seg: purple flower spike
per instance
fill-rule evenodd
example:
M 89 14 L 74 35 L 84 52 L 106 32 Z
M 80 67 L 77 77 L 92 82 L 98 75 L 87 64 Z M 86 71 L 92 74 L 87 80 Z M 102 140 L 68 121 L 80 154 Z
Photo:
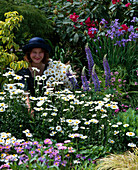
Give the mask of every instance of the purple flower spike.
M 94 84 L 95 88 L 95 91 L 100 91 L 100 83 L 97 75 L 95 71 L 95 63 L 92 69 L 92 80 Z
M 89 86 L 86 75 L 85 74 L 85 66 L 82 71 L 81 80 L 82 80 L 83 88 L 84 91 L 88 91 L 89 90 Z
M 93 66 L 94 64 L 93 58 L 89 47 L 88 46 L 88 42 L 85 47 L 86 56 L 88 61 L 88 62 L 89 75 L 91 75 Z
M 71 82 L 73 89 L 73 90 L 78 89 L 79 89 L 79 86 L 75 77 L 71 74 L 69 70 L 70 66 L 66 69 L 66 74 L 69 79 L 70 83 Z
M 106 58 L 106 54 L 103 59 L 103 63 L 105 74 L 105 82 L 106 86 L 110 86 L 111 76 L 110 68 L 108 62 Z

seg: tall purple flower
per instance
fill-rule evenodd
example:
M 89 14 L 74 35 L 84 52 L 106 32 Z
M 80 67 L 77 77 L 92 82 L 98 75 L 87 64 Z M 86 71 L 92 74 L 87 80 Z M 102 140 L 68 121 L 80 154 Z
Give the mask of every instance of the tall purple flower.
M 86 57 L 87 57 L 88 63 L 89 74 L 90 76 L 92 72 L 92 68 L 94 64 L 93 58 L 89 47 L 88 46 L 88 42 L 85 47 Z
M 106 86 L 110 86 L 111 76 L 110 68 L 108 62 L 106 58 L 106 54 L 103 59 L 103 63 L 105 74 L 105 82 Z
M 95 63 L 92 69 L 92 80 L 94 84 L 95 88 L 95 91 L 100 91 L 100 83 L 97 75 L 95 71 Z
M 75 76 L 71 74 L 69 70 L 70 66 L 66 69 L 66 74 L 69 79 L 69 80 L 71 83 L 73 87 L 73 90 L 78 89 L 79 89 L 79 86 L 75 77 L 73 77 Z
M 82 82 L 83 88 L 84 91 L 88 91 L 89 90 L 89 86 L 86 75 L 85 74 L 85 67 L 83 67 L 81 78 Z

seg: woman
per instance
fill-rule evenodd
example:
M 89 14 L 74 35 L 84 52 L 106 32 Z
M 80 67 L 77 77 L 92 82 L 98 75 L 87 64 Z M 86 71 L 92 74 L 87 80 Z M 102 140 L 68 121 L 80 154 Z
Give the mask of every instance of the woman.
M 24 60 L 28 62 L 29 62 L 29 67 L 26 69 L 24 68 L 17 72 L 17 74 L 23 77 L 21 81 L 19 81 L 25 85 L 25 86 L 24 90 L 30 93 L 31 96 L 35 96 L 35 91 L 36 81 L 34 81 L 34 76 L 40 75 L 40 77 L 47 68 L 49 59 L 50 46 L 45 43 L 45 40 L 39 37 L 35 37 L 31 39 L 30 39 L 29 43 L 23 47 L 23 51 L 25 54 Z M 26 103 L 28 107 L 28 112 L 30 112 L 30 106 L 29 97 L 27 94 L 27 98 Z M 39 85 L 39 92 L 42 92 L 42 85 Z M 34 110 L 31 110 L 31 115 L 33 115 Z
M 17 74 L 22 76 L 24 78 L 21 81 L 21 83 L 25 84 L 25 89 L 23 90 L 30 92 L 31 97 L 32 96 L 35 96 L 35 90 L 36 84 L 34 84 L 34 76 L 40 75 L 40 77 L 47 68 L 49 59 L 50 46 L 45 43 L 45 40 L 39 37 L 35 37 L 31 39 L 30 39 L 29 43 L 23 47 L 23 51 L 25 54 L 24 60 L 28 62 L 29 62 L 29 67 L 26 69 L 24 68 L 17 72 Z M 40 94 L 42 91 L 42 85 L 40 85 L 39 88 Z
M 45 40 L 39 37 L 35 37 L 31 39 L 30 39 L 29 43 L 23 47 L 23 51 L 25 54 L 24 60 L 25 59 L 28 63 L 29 61 L 29 67 L 26 69 L 24 68 L 17 72 L 17 74 L 23 77 L 23 78 L 20 82 L 26 85 L 25 86 L 24 90 L 30 93 L 31 96 L 41 95 L 42 97 L 43 93 L 43 84 L 47 85 L 46 84 L 46 82 L 44 82 L 48 80 L 42 81 L 39 81 L 39 88 L 35 88 L 38 87 L 38 83 L 35 79 L 34 77 L 35 77 L 38 75 L 43 75 L 43 73 L 47 72 L 48 68 L 50 70 L 52 70 L 54 66 L 55 65 L 55 67 L 57 66 L 58 70 L 57 74 L 54 75 L 55 78 L 55 80 L 57 75 L 58 79 L 57 81 L 60 81 L 62 79 L 64 86 L 65 84 L 69 85 L 70 88 L 72 84 L 72 89 L 78 88 L 77 80 L 72 76 L 71 71 L 67 71 L 67 69 L 65 65 L 59 61 L 57 62 L 55 61 L 54 63 L 53 63 L 49 61 L 49 57 L 50 47 L 45 42 Z M 27 97 L 27 104 L 30 109 L 29 99 L 28 95 Z M 47 78 L 47 79 L 51 77 L 49 76 L 52 76 L 53 79 L 53 72 L 52 75 L 50 75 L 46 76 Z M 60 78 L 60 74 L 63 70 L 64 74 L 63 76 L 62 73 Z M 36 93 L 38 92 L 39 94 L 37 95 Z M 56 62 L 57 64 L 56 66 L 55 63 Z

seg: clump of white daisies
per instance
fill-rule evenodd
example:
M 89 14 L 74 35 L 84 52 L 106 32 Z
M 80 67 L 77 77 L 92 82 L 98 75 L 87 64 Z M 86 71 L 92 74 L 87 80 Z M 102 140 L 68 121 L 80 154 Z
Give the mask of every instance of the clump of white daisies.
M 77 76 L 75 76 L 73 71 L 72 70 L 70 65 L 68 64 L 69 65 L 64 64 L 60 61 L 53 61 L 51 58 L 49 62 L 48 64 L 49 64 L 47 68 L 44 72 L 44 74 L 40 79 L 40 76 L 36 76 L 36 79 L 41 80 L 39 79 L 46 80 L 46 86 L 49 87 L 55 87 L 55 86 L 63 84 L 64 88 L 72 89 L 73 88 L 73 84 L 76 84 L 77 82 L 76 78 L 75 77 Z

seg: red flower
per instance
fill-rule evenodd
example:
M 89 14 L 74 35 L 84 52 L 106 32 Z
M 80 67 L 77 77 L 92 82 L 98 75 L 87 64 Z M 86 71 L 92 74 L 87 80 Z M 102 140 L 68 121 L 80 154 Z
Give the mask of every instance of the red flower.
M 138 28 L 136 28 L 136 31 L 138 31 Z
M 88 27 L 91 25 L 91 21 L 89 16 L 85 22 Z
M 127 32 L 128 31 L 128 27 L 124 24 L 120 26 L 123 27 L 118 30 L 120 31 L 125 30 Z
M 97 29 L 92 27 L 88 29 L 88 34 L 90 38 L 94 38 L 95 34 L 97 33 Z
M 83 22 L 80 22 L 80 25 L 83 25 Z
M 89 27 L 95 27 L 94 21 L 91 22 L 91 21 L 89 16 L 85 22 L 85 24 Z
M 112 3 L 115 4 L 118 2 L 122 1 L 120 0 L 112 0 Z
M 132 4 L 130 3 L 128 3 L 124 6 L 128 7 Z
M 66 0 L 69 2 L 73 3 L 73 0 Z
M 79 16 L 80 15 L 76 15 L 76 13 L 73 13 L 73 15 L 71 14 L 69 18 L 74 22 L 77 22 L 77 20 Z
M 78 27 L 77 28 L 74 24 L 73 26 L 76 30 Z

